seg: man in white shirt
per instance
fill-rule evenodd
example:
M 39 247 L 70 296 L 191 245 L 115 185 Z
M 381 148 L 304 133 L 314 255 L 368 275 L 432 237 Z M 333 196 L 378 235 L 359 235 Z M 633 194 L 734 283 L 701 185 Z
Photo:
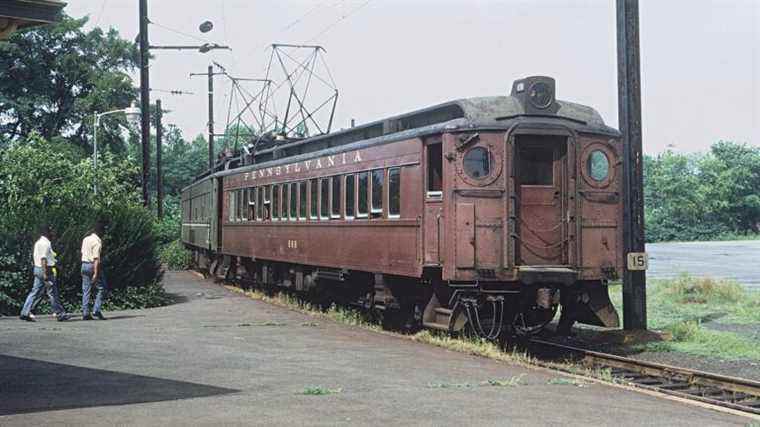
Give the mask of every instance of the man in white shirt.
M 48 236 L 53 237 L 49 226 L 45 224 L 40 229 L 40 237 L 35 243 L 33 252 L 34 278 L 33 287 L 26 299 L 19 318 L 26 321 L 34 322 L 35 320 L 31 315 L 31 310 L 37 303 L 42 294 L 42 289 L 46 288 L 50 303 L 58 321 L 65 321 L 69 319 L 59 300 L 59 296 L 54 269 L 56 261 L 52 246 Z
M 106 290 L 106 284 L 101 254 L 102 248 L 102 242 L 100 236 L 103 236 L 104 224 L 100 219 L 95 225 L 92 233 L 83 239 L 81 251 L 82 255 L 82 268 L 81 266 L 83 296 L 82 305 L 83 320 L 94 320 L 93 317 L 100 320 L 106 320 L 102 313 L 101 309 Z M 93 283 L 96 285 L 97 291 L 96 297 L 92 309 L 92 314 L 90 314 L 90 298 Z

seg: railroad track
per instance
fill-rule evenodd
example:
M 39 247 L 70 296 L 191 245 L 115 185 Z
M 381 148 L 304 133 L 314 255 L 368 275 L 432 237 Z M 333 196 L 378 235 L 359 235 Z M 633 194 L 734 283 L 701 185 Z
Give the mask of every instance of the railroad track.
M 756 415 L 760 415 L 760 382 L 655 363 L 593 351 L 533 338 L 532 344 L 575 355 L 585 365 L 592 368 L 609 369 L 613 378 L 626 384 L 671 395 Z

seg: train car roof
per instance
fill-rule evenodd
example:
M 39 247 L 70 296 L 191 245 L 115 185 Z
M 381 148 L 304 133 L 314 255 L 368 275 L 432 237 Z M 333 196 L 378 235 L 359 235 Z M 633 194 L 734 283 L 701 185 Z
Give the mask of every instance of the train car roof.
M 556 112 L 543 114 L 529 113 L 519 99 L 514 96 L 492 96 L 460 99 L 444 103 L 327 134 L 290 142 L 286 141 L 273 147 L 257 151 L 254 158 L 262 158 L 263 161 L 249 165 L 222 171 L 204 177 L 189 186 L 212 176 L 223 176 L 315 156 L 426 135 L 443 131 L 463 131 L 477 129 L 506 129 L 518 122 L 533 121 L 548 122 L 565 125 L 581 132 L 596 133 L 614 136 L 620 135 L 617 130 L 607 126 L 598 112 L 591 107 L 567 101 L 555 100 Z

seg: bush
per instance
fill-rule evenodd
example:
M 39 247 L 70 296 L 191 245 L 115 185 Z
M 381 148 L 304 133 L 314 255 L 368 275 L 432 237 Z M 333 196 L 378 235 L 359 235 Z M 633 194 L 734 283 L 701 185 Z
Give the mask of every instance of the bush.
M 135 183 L 139 181 L 139 171 L 132 163 L 105 155 L 101 159 L 97 173 L 98 183 L 98 196 L 94 195 L 92 187 L 95 175 L 89 159 L 81 159 L 62 143 L 50 142 L 37 137 L 31 137 L 24 141 L 15 142 L 0 152 L 0 202 L 5 207 L 0 214 L 0 313 L 17 314 L 32 283 L 31 264 L 32 247 L 40 224 L 48 222 L 58 236 L 53 241 L 53 248 L 58 253 L 59 281 L 62 299 L 69 310 L 75 309 L 81 300 L 80 250 L 82 241 L 97 218 L 105 218 L 108 222 L 103 240 L 105 273 L 112 295 L 109 300 L 111 307 L 134 303 L 136 294 L 145 293 L 153 304 L 163 301 L 156 290 L 161 278 L 161 272 L 153 226 L 153 216 L 141 206 L 139 194 Z
M 181 214 L 179 197 L 175 196 L 168 196 L 164 201 L 164 215 L 162 219 L 155 222 L 153 228 L 157 243 L 161 248 L 173 242 L 180 237 L 181 227 Z
M 161 263 L 170 270 L 184 270 L 190 267 L 191 261 L 191 253 L 184 246 L 180 240 L 176 240 L 162 248 L 160 255 Z

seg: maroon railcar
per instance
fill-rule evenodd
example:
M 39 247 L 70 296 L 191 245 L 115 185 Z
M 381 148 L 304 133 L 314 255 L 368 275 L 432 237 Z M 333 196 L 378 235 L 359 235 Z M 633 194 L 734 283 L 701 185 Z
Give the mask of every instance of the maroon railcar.
M 242 165 L 208 176 L 183 191 L 183 241 L 194 250 L 200 263 L 210 264 L 224 256 L 233 273 L 243 275 L 260 284 L 284 286 L 325 298 L 357 302 L 382 314 L 387 325 L 420 326 L 452 331 L 464 328 L 491 339 L 503 333 L 530 334 L 543 328 L 563 305 L 559 328 L 567 331 L 574 321 L 618 327 L 618 317 L 607 296 L 607 281 L 622 274 L 621 134 L 606 125 L 593 108 L 555 99 L 553 78 L 529 77 L 515 82 L 510 96 L 463 99 L 326 135 L 295 141 L 278 142 L 241 159 Z M 210 220 L 200 225 L 193 218 L 193 200 L 203 200 L 199 216 Z

